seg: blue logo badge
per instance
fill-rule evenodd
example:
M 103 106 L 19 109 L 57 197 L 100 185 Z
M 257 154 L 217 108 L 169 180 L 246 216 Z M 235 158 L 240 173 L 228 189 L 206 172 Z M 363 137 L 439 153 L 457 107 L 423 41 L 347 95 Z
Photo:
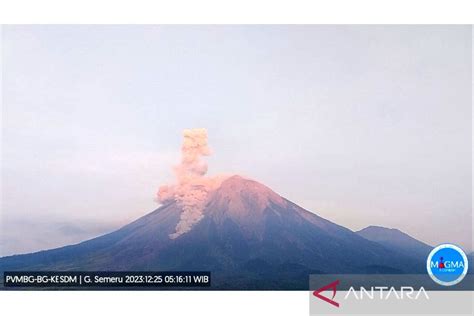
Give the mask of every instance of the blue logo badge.
M 468 269 L 468 263 L 467 256 L 461 248 L 451 244 L 442 244 L 433 249 L 430 253 L 427 260 L 427 271 L 431 278 L 437 283 L 444 286 L 451 286 L 461 282 L 467 273 Z

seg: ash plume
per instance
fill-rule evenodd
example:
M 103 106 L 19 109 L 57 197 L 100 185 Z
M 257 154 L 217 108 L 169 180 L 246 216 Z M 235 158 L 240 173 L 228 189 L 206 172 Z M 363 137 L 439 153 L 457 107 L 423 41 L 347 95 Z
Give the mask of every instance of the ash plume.
M 176 184 L 160 186 L 158 193 L 158 201 L 163 204 L 175 201 L 182 208 L 182 212 L 174 233 L 168 236 L 173 239 L 189 231 L 193 225 L 200 221 L 203 217 L 203 211 L 208 193 L 217 187 L 222 181 L 222 177 L 206 177 L 207 169 L 207 164 L 202 158 L 205 156 L 209 156 L 211 152 L 208 143 L 207 130 L 203 128 L 198 128 L 194 129 L 185 129 L 183 132 L 183 143 L 181 149 L 181 163 L 174 167 L 174 171 L 176 179 Z

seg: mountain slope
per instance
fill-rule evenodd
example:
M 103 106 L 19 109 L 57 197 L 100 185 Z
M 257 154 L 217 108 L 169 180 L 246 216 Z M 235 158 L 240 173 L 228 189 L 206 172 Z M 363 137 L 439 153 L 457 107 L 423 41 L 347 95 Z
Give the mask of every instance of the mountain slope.
M 0 270 L 137 270 L 163 270 L 211 271 L 212 287 L 218 289 L 308 289 L 308 273 L 412 273 L 424 271 L 424 258 L 418 258 L 399 253 L 395 254 L 388 248 L 307 211 L 282 197 L 260 183 L 237 176 L 227 179 L 209 195 L 203 211 L 203 218 L 187 232 L 174 239 L 168 237 L 173 233 L 183 211 L 176 202 L 169 203 L 114 232 L 79 244 L 36 253 L 0 258 Z
M 368 240 L 376 242 L 396 252 L 420 258 L 427 257 L 433 247 L 422 242 L 397 229 L 393 229 L 377 226 L 370 226 L 356 232 L 356 233 Z

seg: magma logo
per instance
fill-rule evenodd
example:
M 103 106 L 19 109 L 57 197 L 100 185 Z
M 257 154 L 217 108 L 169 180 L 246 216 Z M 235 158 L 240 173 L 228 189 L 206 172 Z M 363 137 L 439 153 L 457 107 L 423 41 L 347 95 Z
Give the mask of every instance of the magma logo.
M 437 283 L 444 286 L 451 286 L 461 282 L 467 273 L 468 269 L 468 263 L 467 256 L 461 248 L 451 244 L 442 244 L 433 249 L 430 253 L 427 260 L 427 271 L 431 278 Z

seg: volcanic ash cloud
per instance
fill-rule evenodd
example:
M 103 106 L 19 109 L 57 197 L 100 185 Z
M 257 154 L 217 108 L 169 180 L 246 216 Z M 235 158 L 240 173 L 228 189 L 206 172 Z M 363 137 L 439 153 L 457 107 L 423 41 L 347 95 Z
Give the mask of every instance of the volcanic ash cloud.
M 162 203 L 167 203 L 174 201 L 182 208 L 182 212 L 174 233 L 168 236 L 173 239 L 189 231 L 193 225 L 200 221 L 203 217 L 203 212 L 208 193 L 216 188 L 221 181 L 221 177 L 210 178 L 205 176 L 207 172 L 207 163 L 202 158 L 210 155 L 210 150 L 208 143 L 207 131 L 203 128 L 196 129 L 185 129 L 183 132 L 183 143 L 181 149 L 182 156 L 180 164 L 174 167 L 175 174 L 177 183 L 173 185 L 165 185 L 160 187 L 158 193 L 158 200 Z

